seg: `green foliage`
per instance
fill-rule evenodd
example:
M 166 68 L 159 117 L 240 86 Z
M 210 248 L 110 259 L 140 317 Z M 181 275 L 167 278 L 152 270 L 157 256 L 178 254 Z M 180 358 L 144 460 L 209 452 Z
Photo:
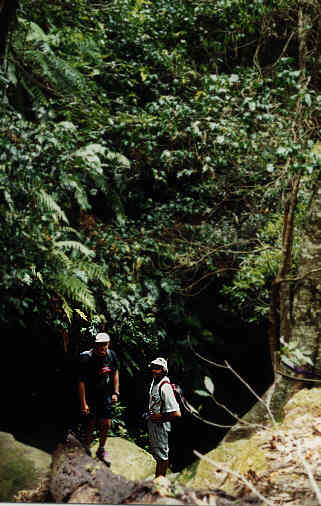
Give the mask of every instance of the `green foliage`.
M 69 318 L 72 312 L 69 301 L 73 301 L 89 311 L 95 311 L 96 305 L 92 291 L 88 285 L 91 279 L 107 284 L 103 269 L 93 263 L 94 252 L 82 243 L 72 237 L 80 234 L 71 227 L 66 226 L 69 222 L 67 215 L 73 207 L 61 203 L 69 194 L 70 198 L 69 205 L 74 201 L 72 187 L 66 188 L 64 174 L 66 160 L 69 164 L 69 177 L 71 181 L 73 168 L 75 182 L 80 181 L 78 188 L 86 180 L 85 169 L 83 179 L 80 175 L 80 166 L 72 165 L 72 153 L 66 155 L 66 137 L 61 144 L 60 131 L 54 128 L 52 133 L 44 133 L 50 125 L 42 123 L 37 127 L 24 121 L 18 115 L 11 115 L 9 127 L 4 117 L 1 127 L 1 145 L 2 149 L 1 164 L 1 188 L 4 198 L 0 210 L 3 224 L 2 231 L 3 262 L 1 266 L 3 285 L 9 293 L 22 289 L 48 291 L 60 297 L 65 311 Z M 70 138 L 69 149 L 79 140 Z M 58 177 L 62 172 L 63 178 Z
M 203 397 L 213 397 L 214 393 L 214 385 L 210 377 L 206 376 L 204 378 L 204 382 L 205 390 L 197 390 L 194 392 Z
M 280 340 L 281 342 L 281 350 L 280 350 L 282 362 L 283 362 L 292 368 L 295 366 L 299 367 L 312 366 L 313 368 L 313 361 L 311 360 L 310 353 L 308 347 L 302 346 L 302 343 L 300 343 L 296 340 L 294 340 L 289 343 L 285 342 L 282 336 Z
M 113 410 L 114 413 L 111 422 L 111 426 L 110 435 L 113 436 L 117 436 L 122 437 L 129 438 L 128 433 L 126 426 L 126 424 L 123 417 L 126 410 L 126 407 L 125 407 L 118 402 L 114 405 Z
M 18 311 L 20 321 L 34 307 L 66 330 L 77 314 L 89 333 L 105 326 L 124 350 L 124 361 L 130 374 L 164 343 L 173 328 L 183 329 L 201 318 L 193 308 L 213 296 L 222 312 L 235 313 L 246 322 L 264 322 L 268 310 L 270 285 L 280 262 L 282 222 L 287 192 L 294 174 L 303 168 L 303 181 L 299 196 L 293 267 L 295 273 L 300 244 L 299 239 L 312 188 L 319 175 L 320 159 L 312 149 L 319 138 L 318 120 L 321 110 L 321 96 L 316 76 L 318 17 L 306 31 L 309 54 L 304 72 L 297 61 L 298 33 L 292 28 L 297 19 L 296 2 L 283 2 L 220 0 L 215 2 L 155 0 L 114 0 L 107 5 L 84 0 L 48 2 L 21 0 L 17 28 L 9 43 L 7 68 L 0 71 L 0 82 L 5 84 L 0 121 L 0 177 L 2 234 L 1 239 L 1 276 L 5 297 L 0 312 L 2 322 Z

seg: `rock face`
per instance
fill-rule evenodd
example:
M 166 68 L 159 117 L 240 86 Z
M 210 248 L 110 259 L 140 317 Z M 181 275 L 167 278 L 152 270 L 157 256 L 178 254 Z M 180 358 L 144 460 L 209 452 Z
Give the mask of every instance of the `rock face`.
M 48 486 L 48 479 L 51 462 L 51 456 L 45 452 L 16 441 L 12 435 L 4 432 L 0 432 L 0 502 L 22 501 L 37 501 L 42 502 L 46 501 Z
M 282 422 L 274 426 L 270 424 L 266 429 L 257 428 L 256 432 L 247 439 L 240 439 L 233 442 L 224 442 L 205 456 L 214 463 L 202 459 L 189 468 L 182 472 L 179 479 L 181 483 L 196 489 L 209 486 L 218 488 L 230 494 L 237 496 L 242 492 L 249 490 L 253 487 L 273 504 L 284 504 L 296 506 L 320 504 L 313 489 L 313 481 L 321 489 L 321 471 L 319 466 L 321 455 L 321 389 L 315 388 L 310 390 L 304 389 L 294 395 L 284 408 L 285 416 Z M 235 474 L 241 475 L 242 479 L 237 478 Z

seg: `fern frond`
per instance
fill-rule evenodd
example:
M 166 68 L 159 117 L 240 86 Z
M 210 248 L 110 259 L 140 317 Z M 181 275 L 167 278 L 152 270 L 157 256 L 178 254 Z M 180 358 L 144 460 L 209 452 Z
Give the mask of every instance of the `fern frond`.
M 81 304 L 85 308 L 94 311 L 96 306 L 94 297 L 89 288 L 78 278 L 64 273 L 59 275 L 52 281 L 51 286 L 55 291 L 61 298 L 69 299 Z
M 66 254 L 60 249 L 53 247 L 50 251 L 49 256 L 50 254 L 50 263 L 57 265 L 55 266 L 61 269 L 59 270 L 67 270 L 71 268 L 72 264 L 72 262 Z
M 39 25 L 32 21 L 30 21 L 22 17 L 18 16 L 19 28 L 24 30 L 25 34 L 22 40 L 24 39 L 29 42 L 33 41 L 46 40 L 49 38 Z M 21 44 L 21 41 L 18 37 L 16 41 L 15 39 L 15 46 L 19 45 L 19 41 Z
M 67 176 L 61 181 L 62 185 L 66 187 L 67 189 L 71 188 L 74 192 L 75 197 L 77 202 L 81 209 L 85 210 L 90 209 L 90 205 L 88 201 L 86 190 L 74 179 L 70 177 Z
M 14 202 L 11 195 L 10 191 L 7 188 L 6 190 L 5 188 L 4 193 L 5 200 L 11 212 L 12 211 L 15 209 Z
M 37 45 L 38 51 L 34 50 L 29 51 L 32 60 L 34 60 L 39 66 L 45 74 L 49 81 L 55 84 L 58 89 L 63 85 L 64 92 L 72 94 L 80 90 L 85 90 L 87 87 L 86 81 L 83 75 L 65 60 L 57 56 L 51 49 L 46 41 L 40 41 Z
M 76 49 L 79 55 L 80 64 L 83 65 L 82 61 L 90 60 L 97 65 L 97 61 L 102 60 L 101 53 L 96 43 L 93 39 L 86 37 L 85 39 L 83 34 L 81 34 L 81 37 L 73 38 L 74 42 L 76 46 Z
M 77 308 L 76 307 L 74 311 L 83 319 L 83 320 L 88 321 L 88 319 L 86 315 L 80 310 Z
M 68 226 L 61 226 L 60 225 L 59 230 L 56 231 L 54 236 L 57 241 L 60 237 L 65 235 L 66 234 L 72 234 L 76 235 L 80 240 L 81 236 L 81 233 L 76 229 L 72 227 Z
M 43 105 L 47 104 L 47 100 L 44 94 L 41 90 L 39 84 L 34 82 L 31 82 L 30 77 L 29 79 L 27 78 L 21 77 L 20 82 L 25 90 L 30 96 L 35 104 L 39 106 L 39 105 Z
M 58 89 L 63 85 L 65 92 L 66 92 L 72 95 L 76 92 L 82 91 L 86 91 L 88 87 L 85 79 L 83 75 L 73 67 L 64 60 L 56 56 L 51 51 L 49 60 L 47 62 L 47 66 L 49 71 L 48 74 L 49 79 L 54 82 Z
M 67 223 L 68 223 L 68 220 L 64 212 L 51 195 L 48 194 L 45 190 L 41 189 L 38 194 L 41 205 L 47 210 L 53 213 L 57 220 L 57 221 L 61 220 Z
M 41 95 L 38 91 L 42 88 L 52 93 L 65 97 L 78 95 L 84 104 L 84 94 L 88 95 L 90 92 L 86 77 L 76 68 L 83 57 L 86 59 L 86 55 L 96 64 L 99 53 L 96 44 L 88 39 L 86 42 L 77 41 L 76 45 L 77 47 L 76 51 L 81 56 L 70 63 L 65 59 L 57 55 L 51 48 L 50 44 L 55 40 L 55 36 L 46 34 L 36 23 L 19 18 L 19 22 L 18 27 L 13 45 L 13 50 L 18 67 L 24 78 L 23 85 L 34 100 L 37 95 L 37 100 L 42 101 L 45 99 L 45 95 Z
M 57 241 L 54 243 L 55 247 L 68 250 L 75 250 L 79 252 L 87 257 L 92 257 L 96 254 L 91 250 L 81 243 L 77 241 L 70 240 L 66 240 L 64 241 Z
M 67 317 L 69 322 L 71 322 L 72 318 L 73 311 L 71 307 L 66 300 L 61 294 L 60 297 L 62 301 L 62 308 L 65 313 Z
M 98 281 L 104 286 L 108 288 L 111 288 L 111 282 L 106 276 L 103 270 L 99 265 L 92 262 L 90 262 L 78 261 L 73 264 L 73 268 L 75 268 L 81 271 L 84 271 L 91 280 L 94 280 Z

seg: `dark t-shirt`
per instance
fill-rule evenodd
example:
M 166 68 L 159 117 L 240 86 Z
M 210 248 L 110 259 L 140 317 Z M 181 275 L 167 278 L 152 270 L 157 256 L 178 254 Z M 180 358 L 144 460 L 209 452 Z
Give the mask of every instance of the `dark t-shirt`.
M 79 371 L 79 381 L 83 381 L 85 384 L 86 392 L 86 396 L 91 397 L 101 397 L 112 394 L 114 390 L 113 378 L 115 373 L 118 369 L 118 360 L 115 352 L 108 349 L 107 354 L 102 357 L 96 355 L 92 350 L 86 351 L 80 354 Z

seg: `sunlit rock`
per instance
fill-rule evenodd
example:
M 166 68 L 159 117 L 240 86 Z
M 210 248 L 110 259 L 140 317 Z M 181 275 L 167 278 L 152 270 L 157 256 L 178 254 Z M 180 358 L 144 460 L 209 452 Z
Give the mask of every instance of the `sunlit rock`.
M 20 501 L 45 501 L 47 497 L 47 490 L 48 478 L 51 462 L 51 456 L 45 452 L 36 448 L 26 445 L 18 441 L 9 433 L 0 432 L 0 502 Z

